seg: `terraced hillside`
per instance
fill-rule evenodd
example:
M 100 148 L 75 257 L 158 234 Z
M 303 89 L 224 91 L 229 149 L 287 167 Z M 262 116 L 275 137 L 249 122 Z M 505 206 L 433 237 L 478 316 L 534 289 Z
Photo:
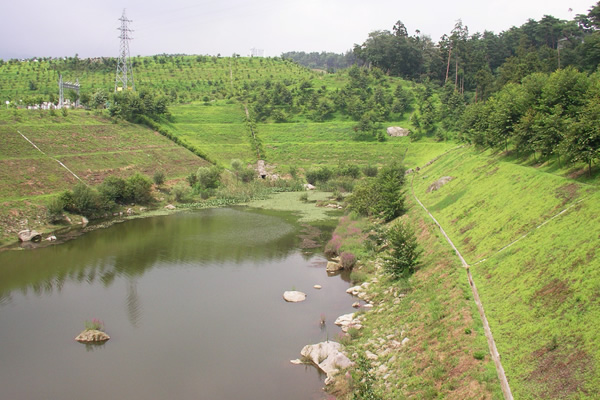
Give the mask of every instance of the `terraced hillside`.
M 418 166 L 456 146 L 454 143 L 429 140 L 413 142 L 407 137 L 388 138 L 384 143 L 373 140 L 353 140 L 353 127 L 356 122 L 340 119 L 325 122 L 316 122 L 262 123 L 257 125 L 255 133 L 262 144 L 262 152 L 260 156 L 284 174 L 290 167 L 307 168 L 318 165 L 334 166 L 350 163 L 360 165 L 381 165 L 393 159 L 402 160 L 409 166 Z M 171 109 L 176 122 L 168 126 L 176 135 L 207 153 L 210 157 L 227 166 L 232 159 L 240 159 L 249 163 L 256 163 L 258 156 L 252 146 L 248 130 L 245 125 L 245 115 L 242 105 L 221 101 L 207 105 L 196 103 L 175 106 Z
M 78 177 L 84 182 L 91 185 L 99 184 L 109 175 L 126 177 L 138 172 L 151 176 L 157 170 L 164 170 L 168 179 L 184 177 L 190 172 L 207 163 L 182 147 L 176 145 L 159 134 L 141 126 L 123 122 L 117 122 L 83 111 L 71 111 L 66 117 L 58 113 L 55 117 L 47 113 L 20 110 L 0 112 L 0 214 L 2 218 L 11 220 L 16 230 L 21 225 L 23 216 L 31 214 L 31 210 L 24 210 L 29 206 L 43 206 L 50 195 L 73 187 Z M 62 162 L 73 174 L 57 162 Z M 38 215 L 44 212 L 40 211 L 33 214 Z M 2 232 L 3 236 L 12 232 Z
M 597 250 L 600 236 L 600 192 L 596 181 L 585 183 L 560 175 L 540 171 L 532 167 L 513 164 L 488 153 L 480 153 L 468 148 L 448 153 L 414 177 L 414 192 L 439 221 L 468 262 L 479 292 L 515 399 L 562 398 L 596 398 L 600 381 L 600 342 L 596 328 L 600 322 L 600 254 Z M 452 180 L 437 190 L 427 191 L 431 184 L 444 176 L 451 176 Z

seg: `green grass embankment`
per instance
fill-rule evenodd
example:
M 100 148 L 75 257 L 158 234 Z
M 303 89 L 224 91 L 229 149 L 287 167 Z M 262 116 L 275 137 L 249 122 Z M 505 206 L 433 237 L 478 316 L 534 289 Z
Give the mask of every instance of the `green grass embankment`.
M 600 388 L 600 340 L 597 334 L 600 318 L 600 254 L 597 250 L 600 236 L 600 193 L 595 181 L 580 182 L 566 177 L 567 171 L 542 172 L 533 167 L 513 164 L 500 157 L 466 148 L 449 153 L 419 172 L 414 181 L 415 193 L 438 220 L 469 263 L 514 396 L 519 399 L 558 398 L 595 398 Z M 427 193 L 428 186 L 443 176 L 454 178 L 438 190 Z M 497 252 L 519 238 L 518 242 L 502 251 Z M 566 209 L 558 218 L 550 219 Z
M 413 226 L 423 252 L 419 269 L 407 280 L 392 280 L 383 273 L 382 260 L 368 261 L 362 260 L 352 274 L 376 276 L 376 280 L 370 279 L 368 288 L 369 300 L 376 306 L 361 317 L 363 328 L 354 334 L 355 338 L 346 345 L 347 354 L 355 353 L 369 358 L 369 352 L 378 356 L 369 361 L 373 398 L 366 392 L 362 398 L 393 399 L 413 398 L 418 399 L 503 399 L 494 365 L 489 355 L 481 320 L 473 300 L 465 270 L 431 219 L 412 199 L 408 197 L 407 204 L 410 208 L 408 214 L 390 224 L 405 222 Z M 333 393 L 346 398 L 353 398 L 342 390 Z

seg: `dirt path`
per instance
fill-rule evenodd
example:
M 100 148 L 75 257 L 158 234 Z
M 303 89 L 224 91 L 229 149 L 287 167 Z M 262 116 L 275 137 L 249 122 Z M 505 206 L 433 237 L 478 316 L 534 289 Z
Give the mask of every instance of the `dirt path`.
M 411 182 L 411 189 L 413 196 L 418 203 L 432 219 L 448 242 L 454 250 L 467 272 L 468 280 L 472 290 L 473 296 L 483 323 L 484 331 L 488 344 L 489 350 L 495 365 L 502 391 L 506 400 L 512 400 L 513 398 L 500 358 L 489 324 L 487 319 L 476 287 L 470 272 L 469 266 L 461 254 L 453 243 L 437 220 L 435 218 L 417 197 L 414 191 L 413 183 L 415 174 L 414 172 Z

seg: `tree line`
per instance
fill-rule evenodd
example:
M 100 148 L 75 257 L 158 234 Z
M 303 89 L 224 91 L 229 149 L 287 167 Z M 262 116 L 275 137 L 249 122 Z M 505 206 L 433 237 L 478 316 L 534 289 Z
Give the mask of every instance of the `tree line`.
M 468 94 L 475 100 L 486 99 L 506 83 L 518 83 L 527 75 L 537 72 L 550 73 L 558 69 L 570 66 L 586 72 L 594 72 L 600 62 L 600 1 L 584 15 L 578 15 L 571 20 L 563 20 L 547 15 L 538 21 L 531 19 L 519 27 L 513 27 L 497 34 L 490 31 L 470 34 L 468 28 L 459 20 L 449 34 L 443 35 L 437 43 L 417 30 L 415 34 L 410 35 L 405 25 L 399 20 L 391 30 L 372 31 L 364 42 L 354 46 L 353 52 L 357 59 L 370 66 L 378 67 L 388 74 L 408 79 L 429 80 L 441 85 L 451 81 L 457 90 Z

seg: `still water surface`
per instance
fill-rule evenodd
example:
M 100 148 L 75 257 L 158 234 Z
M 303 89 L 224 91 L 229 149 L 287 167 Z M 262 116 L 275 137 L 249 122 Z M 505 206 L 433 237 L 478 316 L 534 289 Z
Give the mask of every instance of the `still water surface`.
M 214 209 L 131 221 L 93 232 L 63 244 L 30 251 L 7 251 L 0 253 L 0 398 L 5 399 L 314 399 L 323 398 L 323 378 L 314 367 L 292 365 L 289 361 L 296 358 L 304 345 L 334 338 L 340 331 L 333 323 L 336 317 L 352 311 L 352 300 L 344 291 L 350 285 L 339 276 L 327 277 L 323 256 L 318 254 L 308 255 L 298 249 L 298 228 L 290 218 L 240 209 Z M 73 339 L 92 318 L 102 319 L 111 338 L 104 346 L 92 347 L 77 343 Z M 303 291 L 309 295 L 304 303 L 286 303 L 282 298 L 283 291 L 294 289 Z M 328 321 L 324 330 L 318 322 L 323 313 Z M 312 289 L 313 284 L 322 284 L 323 290 Z

